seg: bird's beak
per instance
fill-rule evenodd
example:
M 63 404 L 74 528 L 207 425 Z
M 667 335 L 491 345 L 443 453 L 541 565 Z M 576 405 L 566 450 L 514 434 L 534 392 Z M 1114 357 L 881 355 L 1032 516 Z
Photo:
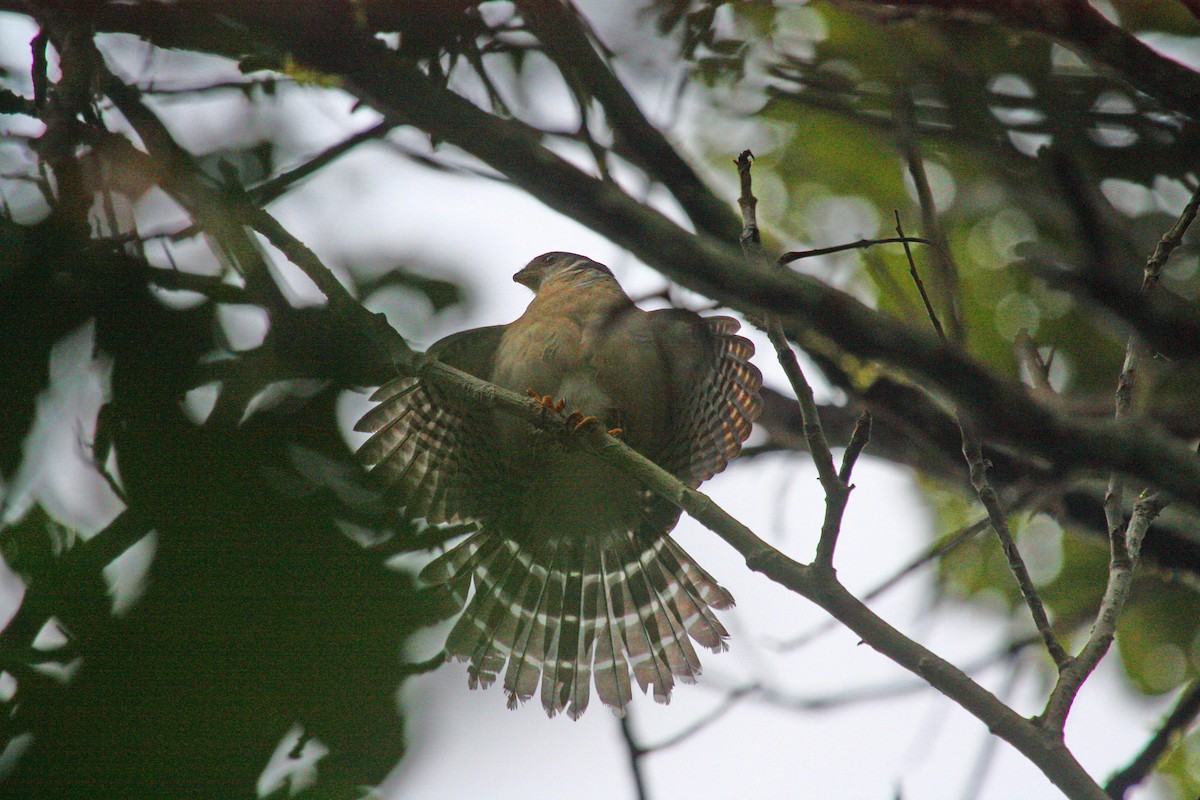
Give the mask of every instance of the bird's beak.
M 514 281 L 525 286 L 536 293 L 536 287 L 534 284 L 535 277 L 531 268 L 532 265 L 528 265 L 519 271 L 512 277 Z

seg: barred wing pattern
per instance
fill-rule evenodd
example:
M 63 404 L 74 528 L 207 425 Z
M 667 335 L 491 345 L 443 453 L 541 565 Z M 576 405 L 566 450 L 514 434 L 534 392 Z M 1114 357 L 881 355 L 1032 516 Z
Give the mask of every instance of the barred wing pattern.
M 387 480 L 396 482 L 411 514 L 433 522 L 478 521 L 480 529 L 427 565 L 420 578 L 462 611 L 444 646 L 448 656 L 468 663 L 469 685 L 480 689 L 501 680 L 511 708 L 538 695 L 546 712 L 578 718 L 587 709 L 592 683 L 601 702 L 622 716 L 635 684 L 659 702 L 668 702 L 675 682 L 694 683 L 701 669 L 694 643 L 718 653 L 729 636 L 713 611 L 730 607 L 734 599 L 667 535 L 679 517 L 678 509 L 643 489 L 596 497 L 596 503 L 626 503 L 637 510 L 636 522 L 611 530 L 576 531 L 568 514 L 560 528 L 532 530 L 522 521 L 539 484 L 530 476 L 545 468 L 539 455 L 500 453 L 488 419 L 474 419 L 416 380 L 399 379 L 376 393 L 381 402 L 358 426 L 375 433 L 360 453 Z M 736 334 L 738 322 L 726 317 L 704 319 L 690 312 L 662 311 L 647 315 L 668 372 L 665 386 L 653 382 L 653 390 L 670 392 L 672 408 L 665 450 L 647 454 L 692 487 L 712 476 L 736 456 L 760 409 L 758 370 L 748 362 L 754 345 Z M 469 332 L 436 345 L 431 354 L 486 379 L 503 328 Z
M 661 465 L 692 488 L 723 470 L 738 454 L 762 408 L 760 393 L 762 381 L 761 373 L 749 360 L 754 354 L 754 344 L 737 334 L 741 324 L 733 318 L 721 316 L 701 318 L 679 319 L 679 311 L 653 312 L 663 315 L 667 323 L 669 339 L 685 335 L 704 340 L 707 346 L 698 349 L 702 359 L 701 364 L 676 367 L 699 371 L 700 378 L 690 390 L 682 394 L 681 414 L 672 428 L 674 436 Z
M 355 430 L 374 434 L 357 452 L 360 459 L 403 500 L 411 517 L 423 517 L 430 523 L 473 521 L 485 515 L 495 496 L 497 467 L 487 437 L 490 426 L 486 415 L 452 400 L 436 387 L 413 377 L 400 377 L 382 386 L 370 399 L 380 402 L 355 425 Z M 492 354 L 503 331 L 503 325 L 466 331 L 444 339 L 429 350 L 429 355 L 479 377 L 489 377 Z

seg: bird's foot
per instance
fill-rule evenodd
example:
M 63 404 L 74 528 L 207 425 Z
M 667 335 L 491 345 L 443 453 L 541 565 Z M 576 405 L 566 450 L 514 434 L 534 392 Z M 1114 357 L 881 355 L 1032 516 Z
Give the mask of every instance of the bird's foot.
M 585 414 L 578 409 L 568 414 L 565 421 L 573 434 L 582 435 L 603 429 L 598 419 L 594 416 Z M 565 399 L 561 398 L 556 399 L 550 395 L 543 395 L 531 387 L 527 391 L 527 395 L 536 401 L 541 408 L 544 417 L 547 412 L 563 413 L 565 406 Z M 624 431 L 618 427 L 606 430 L 608 434 L 615 437 L 623 437 Z
M 594 416 L 589 415 L 585 416 L 581 411 L 573 411 L 566 419 L 567 424 L 572 427 L 572 433 L 579 434 L 589 433 L 598 430 L 602 430 L 599 420 Z M 607 431 L 608 434 L 615 437 L 623 437 L 624 431 L 620 428 L 612 428 Z
M 565 406 L 565 400 L 561 398 L 556 399 L 549 395 L 543 395 L 530 387 L 526 393 L 539 403 L 543 411 L 552 411 L 556 413 L 561 413 Z

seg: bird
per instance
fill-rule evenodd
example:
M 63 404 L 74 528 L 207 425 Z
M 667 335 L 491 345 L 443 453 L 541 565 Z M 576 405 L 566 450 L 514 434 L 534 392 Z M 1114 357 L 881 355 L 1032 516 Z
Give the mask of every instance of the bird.
M 502 678 L 509 709 L 539 694 L 545 713 L 578 719 L 588 707 L 592 682 L 600 701 L 620 717 L 632 699 L 632 684 L 666 704 L 676 683 L 694 683 L 702 668 L 692 641 L 715 653 L 727 650 L 728 633 L 714 612 L 733 606 L 734 598 L 669 536 L 681 512 L 628 473 L 517 418 L 457 398 L 425 378 L 400 376 L 379 388 L 355 430 L 372 434 L 357 451 L 362 463 L 394 491 L 409 516 L 434 524 L 472 523 L 475 531 L 429 563 L 418 576 L 459 618 L 446 639 L 445 656 L 468 664 L 469 687 L 485 688 Z M 581 430 L 598 424 L 693 488 L 725 468 L 739 453 L 761 409 L 761 373 L 750 361 L 755 349 L 731 316 L 703 316 L 685 309 L 640 310 L 624 291 L 608 267 L 578 254 L 555 251 L 534 258 L 513 277 L 535 294 L 523 314 L 513 322 L 458 332 L 432 345 L 425 355 L 513 391 L 538 396 L 547 410 L 570 409 Z

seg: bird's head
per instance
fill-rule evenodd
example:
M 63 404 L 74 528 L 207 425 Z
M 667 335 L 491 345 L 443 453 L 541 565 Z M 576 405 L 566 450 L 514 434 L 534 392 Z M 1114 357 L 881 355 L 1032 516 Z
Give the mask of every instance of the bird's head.
M 514 275 L 514 281 L 519 283 L 538 293 L 546 281 L 567 276 L 573 283 L 580 280 L 612 279 L 613 275 L 609 268 L 586 257 L 573 253 L 556 251 L 543 254 L 531 260 L 527 265 Z

